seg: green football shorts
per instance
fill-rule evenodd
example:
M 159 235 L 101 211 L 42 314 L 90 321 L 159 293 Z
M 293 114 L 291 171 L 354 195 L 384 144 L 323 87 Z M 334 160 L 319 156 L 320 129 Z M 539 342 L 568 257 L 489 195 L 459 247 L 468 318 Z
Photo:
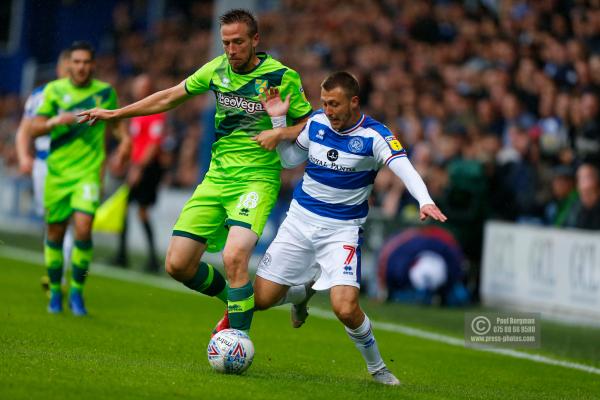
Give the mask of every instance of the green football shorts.
M 44 193 L 44 206 L 46 210 L 46 223 L 57 223 L 66 221 L 76 211 L 91 215 L 94 215 L 100 203 L 100 184 L 96 175 L 87 179 L 81 179 L 71 184 L 59 184 L 55 183 L 50 174 L 46 177 Z
M 173 236 L 184 236 L 206 244 L 208 252 L 218 252 L 224 248 L 229 226 L 241 226 L 250 229 L 260 237 L 270 213 L 276 202 L 280 187 L 280 182 L 250 181 L 226 182 L 209 178 L 205 178 L 203 182 L 197 187 L 193 195 L 186 203 L 173 229 Z

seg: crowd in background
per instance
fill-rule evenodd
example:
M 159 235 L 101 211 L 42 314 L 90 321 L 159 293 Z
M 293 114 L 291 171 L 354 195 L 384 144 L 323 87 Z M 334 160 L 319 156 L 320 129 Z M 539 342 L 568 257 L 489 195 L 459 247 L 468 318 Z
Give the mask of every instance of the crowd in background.
M 314 0 L 283 0 L 279 6 L 258 13 L 261 37 L 260 48 L 300 72 L 306 94 L 316 110 L 319 106 L 320 82 L 330 71 L 349 70 L 360 80 L 363 111 L 386 124 L 398 136 L 439 206 L 449 217 L 448 227 L 455 233 L 469 258 L 479 260 L 483 221 L 489 218 L 589 229 L 600 229 L 600 1 L 490 1 Z M 97 76 L 114 84 L 124 105 L 130 102 L 131 79 L 141 72 L 149 74 L 157 90 L 177 84 L 209 59 L 212 44 L 213 8 L 211 2 L 197 1 L 180 10 L 172 9 L 158 25 L 145 28 L 138 23 L 136 9 L 127 3 L 114 8 L 112 32 L 103 45 L 97 60 Z M 199 96 L 170 112 L 168 132 L 162 150 L 166 185 L 192 187 L 200 178 L 200 165 L 206 161 L 200 148 L 209 144 L 204 116 L 214 108 L 211 96 Z M 386 169 L 377 177 L 372 200 L 376 213 L 393 224 L 415 222 L 418 209 L 400 182 Z M 15 165 L 13 138 L 23 108 L 19 97 L 0 96 L 0 155 L 8 169 Z M 283 173 L 285 199 L 302 169 Z

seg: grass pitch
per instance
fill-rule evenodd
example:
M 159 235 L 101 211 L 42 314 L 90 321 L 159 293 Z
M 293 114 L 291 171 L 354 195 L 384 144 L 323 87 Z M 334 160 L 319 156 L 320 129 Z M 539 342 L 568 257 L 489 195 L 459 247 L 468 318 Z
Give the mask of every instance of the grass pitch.
M 0 399 L 296 399 L 346 399 L 350 398 L 379 399 L 512 399 L 516 398 L 547 399 L 585 399 L 600 398 L 600 375 L 459 347 L 376 329 L 375 334 L 386 363 L 404 384 L 399 387 L 384 387 L 371 381 L 358 352 L 348 338 L 339 322 L 312 316 L 301 329 L 291 329 L 288 313 L 275 310 L 255 314 L 251 336 L 256 348 L 255 362 L 244 376 L 229 376 L 213 373 L 206 360 L 206 347 L 213 324 L 221 317 L 224 307 L 219 301 L 183 291 L 173 291 L 151 285 L 98 276 L 92 274 L 85 289 L 89 317 L 75 318 L 66 308 L 63 315 L 49 315 L 46 311 L 46 299 L 38 284 L 44 271 L 41 266 L 3 256 L 0 245 Z M 589 365 L 597 365 L 597 358 L 586 349 L 598 351 L 600 336 L 591 337 L 583 344 L 570 343 L 575 355 L 570 359 L 587 360 Z M 373 320 L 394 322 L 394 315 L 407 315 L 408 309 L 391 305 L 380 307 L 371 304 L 366 306 Z M 432 329 L 456 333 L 459 326 L 460 311 L 456 317 Z M 428 326 L 426 312 L 424 317 L 415 317 L 414 326 Z M 540 351 L 560 356 L 551 346 Z M 598 330 L 586 330 L 583 337 L 596 334 Z M 560 343 L 553 339 L 549 341 L 558 349 Z M 453 314 L 440 312 L 439 317 Z

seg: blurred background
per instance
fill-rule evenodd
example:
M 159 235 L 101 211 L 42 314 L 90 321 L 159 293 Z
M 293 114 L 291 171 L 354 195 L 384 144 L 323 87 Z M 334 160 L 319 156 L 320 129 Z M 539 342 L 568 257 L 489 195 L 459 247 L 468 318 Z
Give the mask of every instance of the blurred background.
M 19 174 L 14 143 L 25 100 L 35 86 L 53 79 L 57 54 L 75 40 L 88 40 L 97 47 L 97 78 L 114 84 L 122 105 L 133 102 L 132 82 L 141 72 L 149 75 L 156 91 L 179 83 L 221 51 L 217 17 L 229 8 L 244 7 L 257 14 L 261 39 L 260 48 L 299 72 L 313 109 L 319 109 L 320 82 L 330 71 L 350 70 L 360 80 L 363 111 L 386 124 L 397 135 L 430 190 L 431 195 L 450 220 L 442 226 L 418 223 L 418 206 L 392 172 L 384 168 L 378 175 L 372 195 L 370 218 L 365 228 L 364 292 L 379 299 L 439 306 L 459 306 L 483 301 L 486 305 L 541 312 L 556 318 L 600 324 L 600 105 L 600 1 L 567 0 L 529 1 L 469 0 L 405 1 L 261 0 L 247 1 L 141 0 L 96 2 L 83 0 L 7 0 L 0 2 L 0 156 L 0 232 L 5 245 L 16 245 L 28 236 L 41 236 L 42 221 L 32 210 L 30 177 Z M 214 96 L 206 95 L 195 98 L 167 114 L 167 128 L 161 140 L 159 160 L 164 171 L 157 203 L 151 212 L 158 249 L 164 253 L 178 212 L 208 169 L 213 132 Z M 281 196 L 255 253 L 260 256 L 273 238 L 289 204 L 291 192 L 303 169 L 283 171 Z M 132 217 L 129 246 L 142 257 L 146 247 L 139 227 Z M 96 240 L 106 247 L 95 258 L 109 261 L 118 241 L 114 236 L 98 235 Z M 107 175 L 105 198 L 119 186 L 126 172 Z

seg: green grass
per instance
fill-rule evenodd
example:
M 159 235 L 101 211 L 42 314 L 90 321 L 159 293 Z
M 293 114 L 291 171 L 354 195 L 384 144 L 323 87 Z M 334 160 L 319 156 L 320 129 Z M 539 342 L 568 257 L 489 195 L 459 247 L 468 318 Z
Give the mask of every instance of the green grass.
M 256 350 L 254 364 L 244 376 L 226 376 L 213 373 L 206 360 L 206 347 L 212 327 L 222 314 L 223 306 L 219 301 L 201 296 L 92 275 L 85 290 L 90 316 L 76 319 L 67 311 L 62 315 L 48 315 L 45 310 L 46 300 L 39 287 L 39 279 L 43 272 L 42 267 L 4 258 L 0 249 L 0 399 L 248 399 L 333 399 L 360 398 L 395 399 L 399 398 L 430 399 L 596 398 L 600 396 L 600 380 L 598 375 L 434 342 L 380 330 L 376 331 L 377 340 L 388 365 L 404 384 L 400 387 L 383 387 L 372 382 L 359 355 L 338 322 L 314 317 L 298 331 L 290 328 L 288 312 L 272 311 L 256 314 L 251 334 Z M 394 320 L 423 327 L 431 326 L 431 319 L 449 318 L 436 329 L 456 334 L 458 315 L 437 310 L 432 314 L 396 305 L 383 306 L 367 303 L 366 307 L 373 320 Z
M 381 304 L 371 301 L 363 301 L 362 306 L 372 319 L 399 323 L 464 339 L 464 313 L 469 312 L 494 312 L 489 308 L 482 307 L 456 308 L 452 309 L 432 307 L 424 307 L 400 304 L 387 303 Z M 541 320 L 541 349 L 522 349 L 522 351 L 567 359 L 571 361 L 578 362 L 593 366 L 600 367 L 600 329 L 587 326 L 567 325 L 551 321 Z

